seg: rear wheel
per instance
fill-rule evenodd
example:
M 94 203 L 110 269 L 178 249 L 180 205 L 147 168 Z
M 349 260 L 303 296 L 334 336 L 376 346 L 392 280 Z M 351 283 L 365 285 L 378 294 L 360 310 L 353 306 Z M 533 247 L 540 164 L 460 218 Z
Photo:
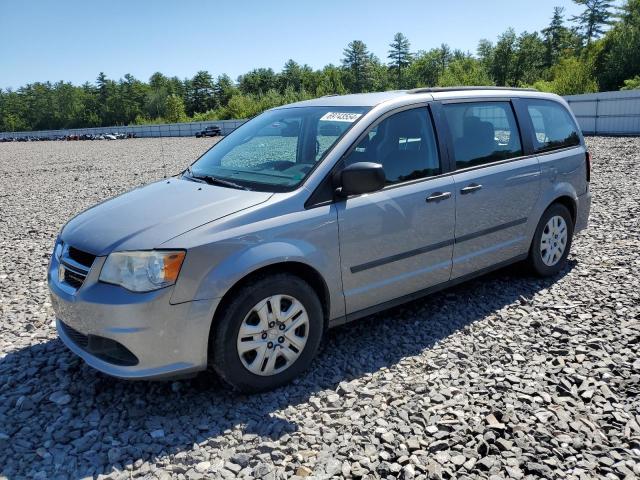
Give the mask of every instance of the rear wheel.
M 555 275 L 565 266 L 572 242 L 573 232 L 573 221 L 570 212 L 564 205 L 557 203 L 551 205 L 542 216 L 536 230 L 529 254 L 528 262 L 534 272 L 541 276 L 548 276 Z
M 314 290 L 300 278 L 289 274 L 279 274 L 261 278 L 242 287 L 223 311 L 213 331 L 209 349 L 214 368 L 226 383 L 238 390 L 245 392 L 255 392 L 269 390 L 289 382 L 308 367 L 318 349 L 323 331 L 323 314 L 320 302 Z

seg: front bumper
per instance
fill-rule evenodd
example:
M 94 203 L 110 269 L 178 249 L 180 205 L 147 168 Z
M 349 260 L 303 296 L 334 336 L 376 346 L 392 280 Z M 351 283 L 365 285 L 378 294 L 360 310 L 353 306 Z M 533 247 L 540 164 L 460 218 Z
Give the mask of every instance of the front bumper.
M 205 300 L 171 304 L 170 300 L 173 286 L 147 293 L 135 293 L 118 286 L 98 282 L 99 273 L 106 257 L 97 257 L 83 284 L 76 290 L 58 279 L 58 262 L 53 257 L 48 272 L 48 283 L 59 337 L 68 347 L 92 367 L 114 377 L 130 379 L 157 379 L 177 377 L 205 369 L 207 365 L 208 337 L 214 310 L 217 305 L 217 300 Z M 117 345 L 132 354 L 126 362 L 120 361 L 112 355 L 101 355 L 96 345 Z M 83 342 L 83 337 L 97 341 L 88 343 Z

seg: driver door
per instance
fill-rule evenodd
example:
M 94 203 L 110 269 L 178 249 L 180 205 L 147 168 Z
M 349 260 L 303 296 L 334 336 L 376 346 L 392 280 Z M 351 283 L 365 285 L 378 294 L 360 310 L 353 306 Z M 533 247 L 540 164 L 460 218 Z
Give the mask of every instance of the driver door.
M 402 111 L 383 118 L 344 160 L 345 165 L 362 161 L 381 163 L 385 171 L 387 186 L 378 192 L 351 197 L 337 203 L 342 276 L 347 315 L 420 291 L 449 280 L 451 272 L 455 224 L 455 190 L 452 176 L 443 172 L 430 111 L 426 106 Z

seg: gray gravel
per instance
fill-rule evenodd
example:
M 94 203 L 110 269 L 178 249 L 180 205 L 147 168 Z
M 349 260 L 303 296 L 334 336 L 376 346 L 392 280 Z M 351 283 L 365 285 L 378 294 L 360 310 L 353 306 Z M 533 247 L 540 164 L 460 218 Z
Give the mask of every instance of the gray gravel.
M 636 478 L 640 476 L 640 184 L 640 139 L 591 138 L 594 202 L 590 229 L 576 238 L 567 269 L 552 280 L 531 279 L 517 266 L 331 332 L 311 370 L 294 384 L 271 393 L 249 397 L 228 393 L 210 373 L 188 381 L 164 383 L 126 382 L 111 379 L 86 367 L 56 339 L 44 273 L 56 233 L 67 219 L 88 206 L 130 188 L 178 171 L 212 143 L 212 139 L 139 139 L 110 142 L 58 142 L 0 144 L 0 477 L 45 479 L 97 477 L 102 478 L 285 478 L 290 476 L 392 478 Z

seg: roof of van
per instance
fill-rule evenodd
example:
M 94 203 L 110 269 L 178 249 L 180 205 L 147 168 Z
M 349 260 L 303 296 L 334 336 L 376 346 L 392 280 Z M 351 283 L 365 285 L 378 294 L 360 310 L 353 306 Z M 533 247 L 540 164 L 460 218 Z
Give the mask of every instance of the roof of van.
M 400 90 L 342 95 L 330 95 L 278 107 L 326 106 L 339 107 L 355 106 L 372 107 L 391 100 L 400 101 L 404 100 L 408 103 L 423 100 L 439 100 L 474 97 L 530 97 L 559 99 L 557 95 L 540 92 L 534 89 L 527 89 L 496 87 L 435 87 L 433 88 L 418 88 L 410 90 Z

